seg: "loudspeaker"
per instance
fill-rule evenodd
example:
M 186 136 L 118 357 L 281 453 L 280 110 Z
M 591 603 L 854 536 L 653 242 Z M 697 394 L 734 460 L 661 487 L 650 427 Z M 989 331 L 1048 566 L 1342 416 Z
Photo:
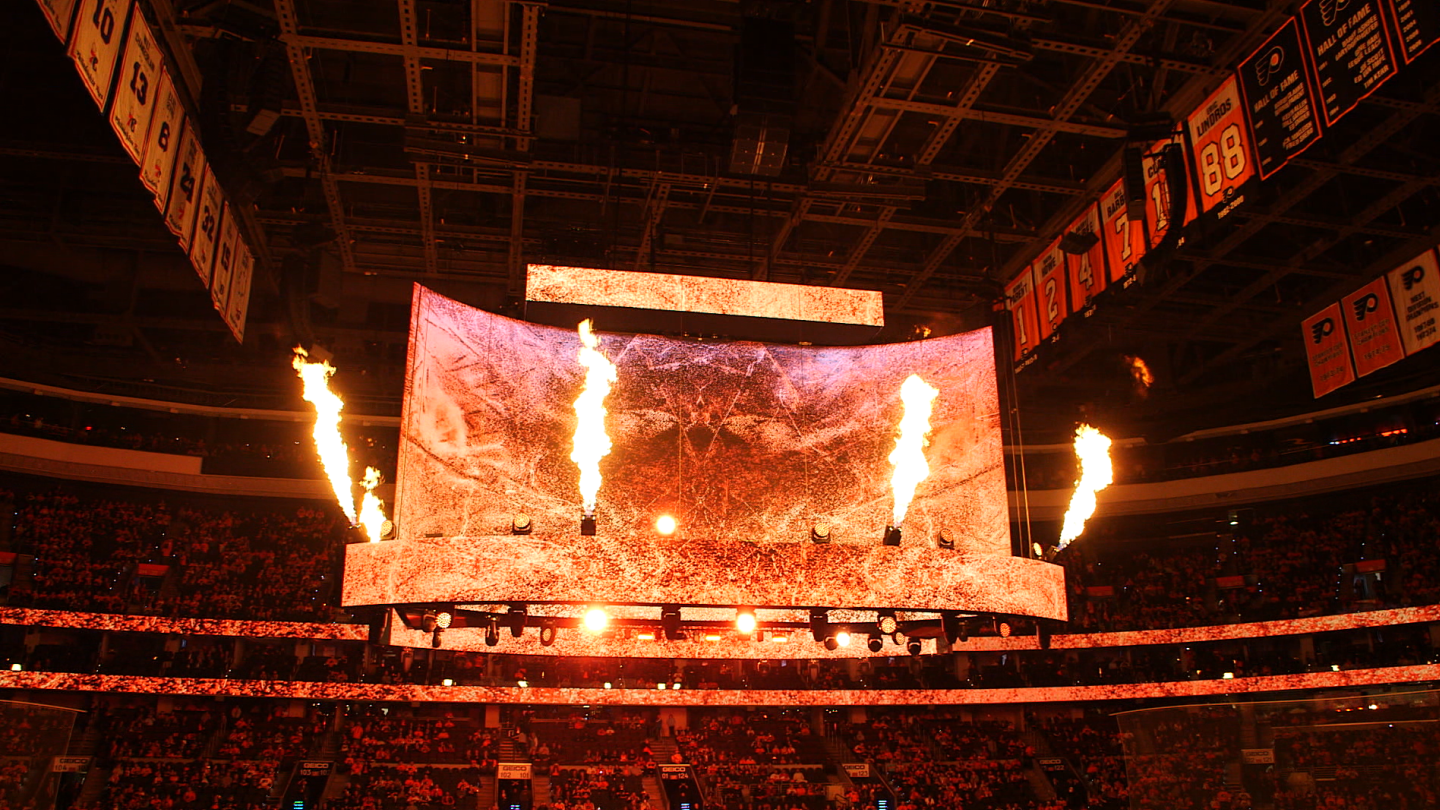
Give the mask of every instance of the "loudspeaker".
M 1126 204 L 1127 218 L 1133 222 L 1144 221 L 1146 198 L 1144 163 L 1144 146 L 1132 144 L 1124 147 L 1122 154 L 1123 188 Z

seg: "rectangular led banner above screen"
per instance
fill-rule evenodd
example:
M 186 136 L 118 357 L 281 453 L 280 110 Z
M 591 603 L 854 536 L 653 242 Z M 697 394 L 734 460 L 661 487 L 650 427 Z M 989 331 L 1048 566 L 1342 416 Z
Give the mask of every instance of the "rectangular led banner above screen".
M 808 541 L 816 521 L 831 525 L 836 543 L 877 543 L 892 519 L 891 462 L 902 410 L 901 385 L 914 374 L 936 389 L 925 456 L 930 474 L 920 483 L 903 521 L 907 540 L 931 546 L 941 527 L 957 538 L 956 550 L 1009 557 L 1011 551 L 991 333 L 988 329 L 930 340 L 862 347 L 815 347 L 599 333 L 599 349 L 616 367 L 603 421 L 612 451 L 601 460 L 596 515 L 603 537 L 652 542 L 657 515 L 675 515 L 686 537 L 763 542 Z M 520 322 L 475 309 L 416 286 L 398 469 L 396 522 L 399 539 L 508 534 L 515 514 L 530 515 L 536 533 L 578 533 L 582 509 L 577 466 L 571 457 L 577 420 L 574 404 L 586 381 L 577 331 Z

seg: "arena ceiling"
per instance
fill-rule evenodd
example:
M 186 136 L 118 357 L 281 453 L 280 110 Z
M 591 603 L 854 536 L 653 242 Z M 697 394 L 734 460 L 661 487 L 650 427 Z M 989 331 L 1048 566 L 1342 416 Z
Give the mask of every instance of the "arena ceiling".
M 0 336 L 8 351 L 1 373 L 121 392 L 270 406 L 294 406 L 284 355 L 296 341 L 317 341 L 334 350 L 362 411 L 397 411 L 411 281 L 497 312 L 519 314 L 526 261 L 868 288 L 884 292 L 890 341 L 990 324 L 1003 285 L 1120 175 L 1120 152 L 1131 126 L 1164 115 L 1182 119 L 1298 5 L 1264 0 L 1042 0 L 661 2 L 445 0 L 144 0 L 199 110 L 206 144 L 232 197 L 249 205 L 244 228 L 262 249 L 249 338 L 242 348 L 230 338 L 39 13 L 28 0 L 5 6 L 3 102 L 9 124 L 0 139 L 0 240 L 10 272 L 0 279 Z M 1158 431 L 1267 416 L 1310 404 L 1299 334 L 1301 319 L 1438 238 L 1440 49 L 1432 49 L 1367 99 L 1299 159 L 1265 182 L 1224 225 L 1193 236 L 1172 258 L 1079 324 L 1018 375 L 1020 401 L 1035 427 L 1062 429 L 1085 409 Z M 1436 376 L 1424 359 L 1399 364 L 1335 396 L 1355 399 Z M 1158 376 L 1152 394 L 1138 397 L 1119 357 L 1144 356 Z M 771 151 L 743 143 L 760 121 Z

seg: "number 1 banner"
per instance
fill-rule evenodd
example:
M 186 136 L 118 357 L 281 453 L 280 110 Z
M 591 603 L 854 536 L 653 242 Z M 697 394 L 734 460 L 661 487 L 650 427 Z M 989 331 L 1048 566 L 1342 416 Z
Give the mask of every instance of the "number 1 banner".
M 163 62 L 157 41 L 137 7 L 133 11 L 124 51 L 119 64 L 119 75 L 110 112 L 110 122 L 123 147 L 138 164 L 143 159 Z
M 1011 312 L 1015 347 L 1014 358 L 1017 361 L 1033 351 L 1039 345 L 1039 329 L 1032 266 L 1027 266 L 1005 289 L 1007 307 Z
M 1223 218 L 1233 207 L 1245 200 L 1238 190 L 1256 175 L 1255 162 L 1252 157 L 1250 134 L 1245 124 L 1243 103 L 1240 97 L 1237 80 L 1232 75 L 1188 117 L 1187 124 L 1199 197 L 1198 208 L 1202 214 L 1224 204 L 1216 216 Z

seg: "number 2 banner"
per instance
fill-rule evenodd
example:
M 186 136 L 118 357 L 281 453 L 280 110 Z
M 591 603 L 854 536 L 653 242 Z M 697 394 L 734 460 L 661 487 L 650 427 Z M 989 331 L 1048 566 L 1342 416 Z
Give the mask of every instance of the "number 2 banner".
M 1202 214 L 1224 204 L 1217 216 L 1224 217 L 1233 206 L 1244 201 L 1238 190 L 1257 175 L 1252 153 L 1251 136 L 1245 123 L 1243 102 L 1240 97 L 1237 80 L 1232 75 L 1188 117 L 1187 124 L 1199 197 L 1198 208 Z
M 1033 264 L 1033 271 L 1039 295 L 1038 300 L 1040 332 L 1041 339 L 1049 339 L 1069 312 L 1067 297 L 1064 254 L 1059 248 L 1057 239 L 1040 256 Z

